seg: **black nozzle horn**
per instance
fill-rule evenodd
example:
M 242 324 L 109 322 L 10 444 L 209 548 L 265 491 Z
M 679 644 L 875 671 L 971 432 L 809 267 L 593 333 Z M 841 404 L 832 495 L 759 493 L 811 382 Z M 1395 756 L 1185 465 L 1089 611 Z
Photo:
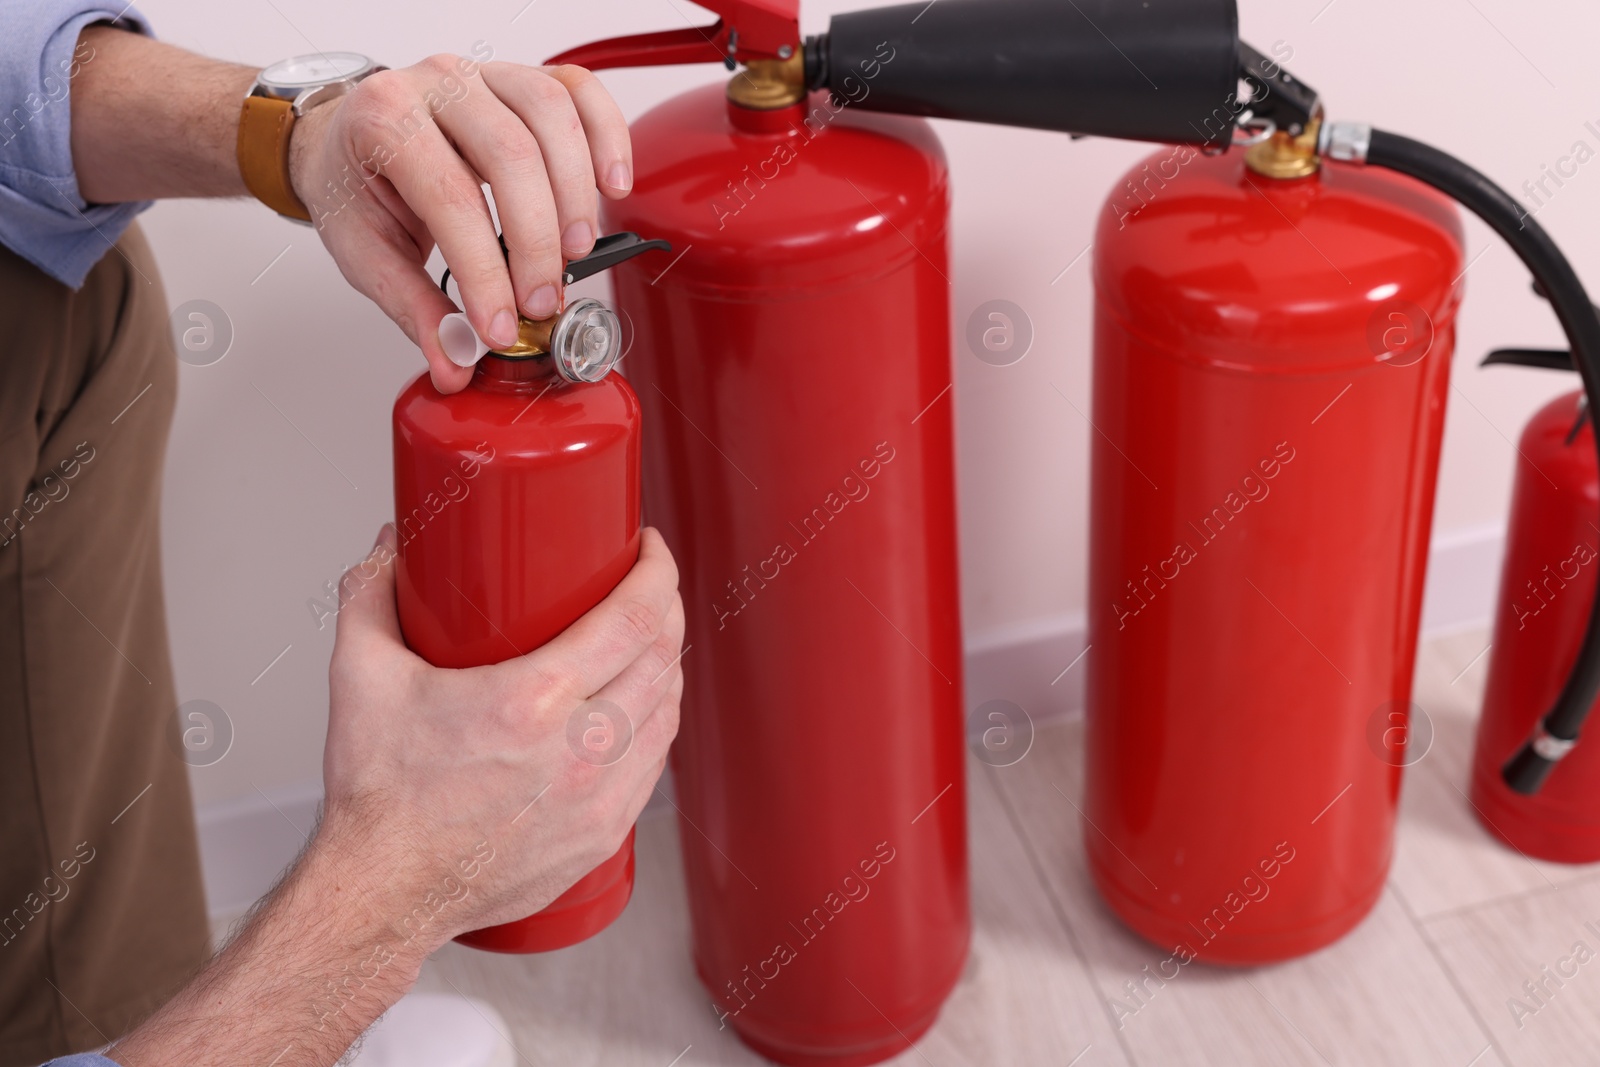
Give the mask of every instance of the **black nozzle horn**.
M 834 15 L 827 35 L 807 43 L 808 82 L 863 110 L 948 118 L 1128 139 L 1227 147 L 1240 106 L 1237 100 L 1240 59 L 1235 0 L 939 0 Z
M 671 250 L 670 242 L 659 239 L 647 240 L 632 232 L 619 232 L 597 239 L 591 252 L 582 258 L 567 262 L 563 282 L 570 284 L 593 275 L 649 250 Z

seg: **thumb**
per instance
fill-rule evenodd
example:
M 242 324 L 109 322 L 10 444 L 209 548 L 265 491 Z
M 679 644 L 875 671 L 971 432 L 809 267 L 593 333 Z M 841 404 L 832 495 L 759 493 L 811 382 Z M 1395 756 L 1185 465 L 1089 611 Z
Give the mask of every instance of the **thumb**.
M 397 612 L 395 590 L 395 562 L 397 558 L 397 540 L 394 525 L 386 522 L 381 529 L 369 555 L 346 572 L 340 580 L 338 589 L 340 608 L 336 631 L 336 654 L 339 645 L 362 640 L 369 635 L 390 643 L 403 643 Z

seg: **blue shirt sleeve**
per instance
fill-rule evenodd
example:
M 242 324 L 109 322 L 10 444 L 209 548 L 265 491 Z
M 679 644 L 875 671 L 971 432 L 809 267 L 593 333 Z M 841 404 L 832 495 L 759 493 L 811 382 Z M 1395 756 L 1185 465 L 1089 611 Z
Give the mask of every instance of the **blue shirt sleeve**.
M 126 29 L 150 34 L 149 24 L 136 10 L 87 0 L 0 0 L 0 151 L 0 242 L 60 281 L 77 289 L 91 268 L 107 252 L 136 215 L 150 206 L 150 201 L 91 206 L 80 196 L 71 154 L 69 80 L 85 64 L 94 62 L 93 47 L 77 42 L 81 29 L 94 22 L 114 22 Z
M 80 1054 L 52 1060 L 42 1067 L 119 1067 L 114 1062 L 98 1054 Z

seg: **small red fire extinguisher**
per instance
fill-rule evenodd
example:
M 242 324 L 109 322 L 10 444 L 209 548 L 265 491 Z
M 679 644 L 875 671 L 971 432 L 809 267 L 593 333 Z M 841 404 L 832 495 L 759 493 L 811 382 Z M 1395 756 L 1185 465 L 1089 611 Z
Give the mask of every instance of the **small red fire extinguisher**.
M 461 668 L 491 664 L 524 654 L 554 638 L 605 597 L 635 564 L 640 544 L 641 408 L 625 380 L 608 373 L 623 351 L 618 317 L 600 301 L 581 297 L 549 320 L 521 320 L 516 345 L 490 350 L 441 335 L 456 362 L 477 367 L 468 388 L 451 395 L 438 394 L 425 372 L 403 389 L 393 411 L 398 612 L 407 646 L 435 666 Z M 599 932 L 621 913 L 633 891 L 633 834 L 617 853 L 532 917 L 459 936 L 472 947 L 501 952 L 540 952 L 566 947 Z M 568 284 L 645 251 L 668 246 L 627 233 L 602 238 L 589 256 L 566 265 Z
M 1582 391 L 1576 391 L 1554 399 L 1533 416 L 1521 436 L 1483 708 L 1478 727 L 1470 794 L 1476 814 L 1488 829 L 1523 854 L 1561 862 L 1584 863 L 1600 860 L 1600 746 L 1591 742 L 1577 747 L 1551 737 L 1539 743 L 1572 751 L 1541 791 L 1531 796 L 1510 789 L 1499 770 L 1531 733 L 1576 661 L 1600 566 L 1600 478 L 1590 409 Z M 1484 363 L 1573 370 L 1571 355 L 1567 351 L 1508 349 L 1491 353 Z

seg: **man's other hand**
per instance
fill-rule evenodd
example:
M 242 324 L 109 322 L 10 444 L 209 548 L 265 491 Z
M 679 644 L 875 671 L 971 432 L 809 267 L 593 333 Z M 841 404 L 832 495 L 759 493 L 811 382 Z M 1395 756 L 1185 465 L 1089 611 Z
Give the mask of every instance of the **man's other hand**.
M 412 903 L 447 900 L 427 938 L 440 943 L 461 932 L 515 920 L 540 909 L 620 848 L 661 774 L 678 724 L 684 618 L 675 564 L 656 530 L 644 530 L 639 561 L 608 597 L 548 644 L 502 664 L 470 669 L 436 669 L 406 648 L 401 636 L 395 598 L 393 527 L 386 526 L 370 557 L 347 575 L 342 587 L 353 591 L 340 613 L 330 676 L 330 720 L 324 761 L 325 813 L 316 848 L 344 856 L 350 872 L 369 871 L 386 884 L 372 887 L 379 899 Z M 579 757 L 569 743 L 569 723 L 592 699 L 627 714 L 633 740 L 621 758 L 600 767 Z

